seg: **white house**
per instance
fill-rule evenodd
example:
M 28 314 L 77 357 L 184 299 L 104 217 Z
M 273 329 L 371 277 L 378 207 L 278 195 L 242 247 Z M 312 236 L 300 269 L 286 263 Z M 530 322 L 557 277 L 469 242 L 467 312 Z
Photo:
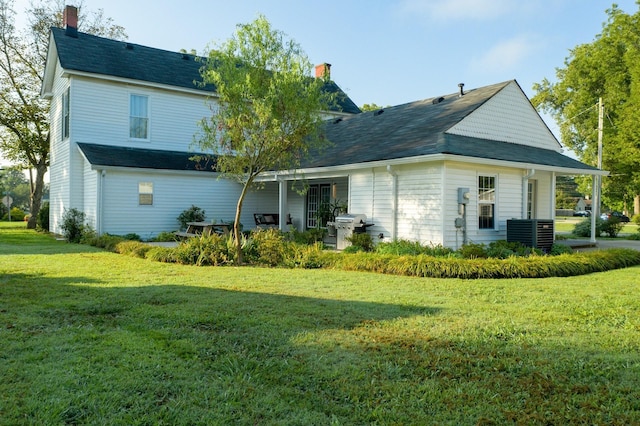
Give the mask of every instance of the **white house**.
M 281 227 L 289 216 L 297 230 L 316 226 L 316 211 L 324 203 L 338 200 L 347 204 L 350 213 L 367 215 L 368 231 L 379 241 L 406 239 L 456 248 L 464 242 L 484 243 L 505 238 L 508 219 L 554 219 L 555 176 L 560 175 L 605 175 L 602 171 L 563 155 L 561 146 L 514 80 L 466 91 L 461 84 L 458 92 L 364 114 L 330 79 L 326 88 L 344 96 L 324 128 L 332 147 L 311 157 L 300 170 L 271 172 L 263 175 L 264 189 L 252 193 L 245 203 L 242 220 L 246 229 L 254 226 L 253 213 L 279 213 Z M 199 131 L 198 121 L 209 113 L 208 101 L 215 88 L 194 86 L 200 64 L 191 56 L 78 33 L 71 24 L 65 29 L 52 29 L 42 94 L 51 100 L 51 229 L 58 233 L 64 208 L 82 209 L 97 231 L 118 234 L 134 232 L 144 237 L 175 229 L 178 214 L 193 204 L 206 210 L 208 219 L 232 219 L 239 190 L 237 183 L 218 179 L 209 166 L 189 161 L 191 143 Z M 291 186 L 302 176 L 309 191 L 300 196 Z

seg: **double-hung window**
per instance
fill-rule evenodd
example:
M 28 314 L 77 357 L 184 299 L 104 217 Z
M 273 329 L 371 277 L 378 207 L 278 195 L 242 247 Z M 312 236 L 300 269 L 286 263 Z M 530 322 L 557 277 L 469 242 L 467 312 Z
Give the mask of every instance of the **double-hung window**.
M 131 94 L 130 99 L 130 138 L 137 139 L 149 139 L 149 117 L 148 98 L 147 96 Z
M 478 176 L 478 214 L 479 220 L 478 225 L 479 229 L 495 229 L 495 215 L 496 211 L 495 207 L 496 199 L 496 176 Z
M 153 205 L 153 182 L 139 182 L 138 186 L 139 200 L 139 205 Z
M 62 96 L 62 101 L 61 124 L 61 134 L 63 140 L 69 137 L 70 115 L 70 88 L 67 88 L 64 92 Z

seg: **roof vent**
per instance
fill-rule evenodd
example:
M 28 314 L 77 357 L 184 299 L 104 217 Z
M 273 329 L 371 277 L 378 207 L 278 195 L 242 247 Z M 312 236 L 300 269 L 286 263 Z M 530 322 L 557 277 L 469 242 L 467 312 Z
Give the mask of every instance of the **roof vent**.
M 344 119 L 340 118 L 336 118 L 335 120 L 334 118 L 333 124 L 336 124 L 342 121 Z
M 382 114 L 383 112 L 384 114 L 384 109 L 380 109 L 374 112 L 374 116 L 378 116 Z
M 125 45 L 125 48 L 129 50 L 133 50 L 134 47 L 133 44 L 127 42 Z
M 182 55 L 182 59 L 187 60 L 191 59 L 190 58 L 190 56 L 188 54 L 184 53 Z
M 464 90 L 463 92 L 464 83 L 459 83 L 458 86 L 460 90 L 459 96 L 461 97 L 464 96 Z
M 438 104 L 444 101 L 446 99 L 443 97 L 438 97 L 440 98 L 435 98 L 432 100 L 432 104 Z

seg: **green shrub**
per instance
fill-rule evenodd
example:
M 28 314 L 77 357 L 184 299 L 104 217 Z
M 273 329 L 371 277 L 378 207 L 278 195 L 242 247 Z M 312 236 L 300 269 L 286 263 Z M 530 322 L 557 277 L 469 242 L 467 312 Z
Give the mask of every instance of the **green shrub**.
M 632 216 L 631 221 L 637 225 L 640 226 L 640 214 L 636 214 Z
M 37 216 L 36 225 L 38 230 L 44 232 L 49 232 L 50 226 L 49 218 L 50 210 L 50 202 L 43 202 Z
M 180 224 L 182 230 L 186 230 L 188 222 L 200 222 L 205 220 L 205 211 L 202 209 L 194 205 L 193 205 L 188 209 L 183 211 L 177 218 L 177 220 Z
M 156 235 L 152 240 L 152 241 L 157 242 L 170 242 L 177 241 L 177 238 L 174 232 L 170 232 L 164 231 Z
M 486 247 L 484 244 L 476 243 L 466 243 L 459 249 L 457 251 L 462 258 L 466 259 L 487 258 L 488 256 L 486 251 Z
M 572 234 L 577 237 L 591 237 L 591 218 L 586 218 L 575 225 Z M 596 237 L 601 236 L 604 231 L 605 221 L 598 217 L 596 217 Z
M 286 239 L 295 243 L 300 244 L 312 245 L 318 242 L 322 241 L 327 231 L 322 228 L 314 228 L 304 231 L 298 231 L 292 228 L 286 235 Z
M 392 242 L 379 243 L 376 247 L 374 252 L 382 254 L 409 255 L 425 254 L 435 256 L 448 256 L 452 254 L 453 250 L 445 247 L 440 244 L 436 245 L 431 245 L 425 246 L 418 242 L 400 239 Z
M 146 258 L 146 253 L 153 247 L 147 244 L 138 241 L 132 240 L 123 240 L 115 245 L 114 251 L 120 254 L 124 254 L 136 257 L 142 258 Z
M 321 242 L 317 242 L 311 245 L 289 242 L 286 247 L 286 250 L 284 262 L 285 266 L 292 268 L 296 268 L 315 269 L 324 267 L 325 263 L 323 260 L 323 245 Z
M 10 211 L 11 217 L 10 221 L 23 221 L 26 215 L 24 211 L 17 207 L 12 207 Z M 5 220 L 9 220 L 9 215 L 5 214 L 3 218 Z
M 366 233 L 353 233 L 351 236 L 346 238 L 351 244 L 352 249 L 348 249 L 348 252 L 357 251 L 372 252 L 375 247 L 373 240 L 370 234 Z
M 150 260 L 155 261 L 166 263 L 176 263 L 176 254 L 175 256 L 176 249 L 167 247 L 152 246 L 146 253 L 146 258 Z
M 64 238 L 69 242 L 74 243 L 80 243 L 85 229 L 85 213 L 75 208 L 70 209 L 65 209 L 63 214 L 61 228 L 62 229 Z
M 568 254 L 573 253 L 573 249 L 569 246 L 564 244 L 554 243 L 551 248 L 550 252 L 549 253 L 550 255 L 555 256 L 563 254 Z
M 216 266 L 233 264 L 233 252 L 232 248 L 227 237 L 215 234 L 208 236 L 189 238 L 172 250 L 175 262 L 183 264 L 191 264 L 201 266 Z
M 91 232 L 87 232 L 86 227 L 80 242 L 100 248 L 102 248 L 109 251 L 116 252 L 116 246 L 125 240 L 123 237 L 106 234 L 99 236 L 96 234 Z
M 250 233 L 250 242 L 243 253 L 247 261 L 251 263 L 255 263 L 263 265 L 274 266 L 282 265 L 285 258 L 285 249 L 287 244 L 284 237 L 284 234 L 277 229 L 260 229 Z
M 617 236 L 622 229 L 624 225 L 617 217 L 612 216 L 607 220 L 603 221 L 604 223 L 602 229 L 602 231 L 608 235 L 613 238 L 617 237 Z

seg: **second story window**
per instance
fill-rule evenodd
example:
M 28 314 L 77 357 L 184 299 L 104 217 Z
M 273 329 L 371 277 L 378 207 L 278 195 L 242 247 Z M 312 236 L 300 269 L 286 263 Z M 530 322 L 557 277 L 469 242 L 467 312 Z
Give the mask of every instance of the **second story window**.
M 148 97 L 146 96 L 132 94 L 130 98 L 130 138 L 137 139 L 148 139 L 149 136 L 148 131 L 149 124 L 148 107 Z
M 61 134 L 63 140 L 69 137 L 70 115 L 70 90 L 68 87 L 64 92 L 62 96 L 62 103 L 61 126 Z

